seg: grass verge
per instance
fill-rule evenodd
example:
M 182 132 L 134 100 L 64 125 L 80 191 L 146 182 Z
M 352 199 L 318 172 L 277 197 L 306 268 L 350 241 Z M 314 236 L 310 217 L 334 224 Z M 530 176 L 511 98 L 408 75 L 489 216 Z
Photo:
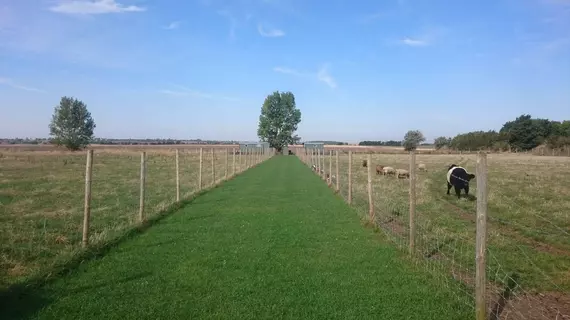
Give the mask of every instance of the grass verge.
M 461 292 L 452 287 L 437 289 L 434 281 L 426 274 L 409 267 L 392 245 L 379 240 L 380 235 L 369 228 L 363 228 L 358 219 L 341 199 L 337 197 L 295 157 L 279 156 L 268 161 L 194 200 L 192 204 L 157 222 L 152 228 L 113 247 L 97 259 L 81 264 L 62 277 L 22 294 L 3 298 L 1 307 L 6 318 L 21 319 L 146 319 L 167 318 L 172 319 L 213 318 L 250 319 L 254 318 L 353 319 L 464 319 L 472 316 L 470 309 L 462 300 Z

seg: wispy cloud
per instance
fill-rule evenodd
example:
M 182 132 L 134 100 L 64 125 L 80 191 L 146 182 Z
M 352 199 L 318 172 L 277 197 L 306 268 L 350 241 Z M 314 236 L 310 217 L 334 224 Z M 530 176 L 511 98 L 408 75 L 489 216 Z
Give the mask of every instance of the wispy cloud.
M 449 30 L 444 27 L 432 26 L 422 27 L 422 31 L 414 36 L 409 36 L 402 38 L 397 41 L 398 44 L 404 45 L 412 47 L 422 47 L 431 46 L 435 44 L 448 35 L 449 35 Z
M 324 65 L 326 66 L 321 67 L 317 73 L 317 77 L 319 81 L 326 83 L 329 87 L 334 88 L 338 87 L 337 86 L 335 79 L 328 73 L 328 66 Z
M 275 67 L 272 69 L 276 72 L 287 74 L 290 74 L 298 76 L 306 76 L 309 74 L 305 74 L 293 69 L 285 67 Z
M 33 92 L 46 93 L 44 92 L 46 91 L 35 88 L 27 86 L 22 85 L 15 82 L 11 79 L 10 78 L 0 77 L 0 85 L 3 85 L 11 87 L 17 89 Z
M 273 67 L 273 71 L 280 73 L 293 75 L 295 76 L 315 79 L 326 84 L 328 86 L 334 89 L 338 87 L 335 79 L 329 74 L 328 69 L 328 64 L 319 69 L 316 73 L 312 72 L 303 72 L 293 69 L 285 67 Z
M 237 28 L 237 20 L 233 14 L 230 11 L 226 10 L 220 10 L 216 13 L 225 17 L 229 20 L 230 24 L 229 36 L 231 41 L 233 41 L 237 38 L 235 33 Z
M 163 29 L 170 30 L 178 29 L 182 24 L 182 22 L 180 21 L 174 21 L 163 27 Z
M 200 98 L 209 99 L 219 100 L 234 101 L 239 101 L 239 99 L 225 96 L 212 94 L 199 91 L 195 90 L 179 85 L 175 85 L 176 90 L 167 89 L 159 90 L 159 92 L 165 94 L 173 96 L 183 96 Z
M 146 8 L 132 5 L 127 6 L 119 3 L 114 0 L 60 0 L 57 5 L 50 7 L 51 11 L 59 13 L 87 15 L 96 14 L 120 13 L 133 12 L 139 12 L 146 11 Z
M 260 35 L 264 37 L 280 37 L 285 36 L 285 32 L 281 30 L 277 29 L 269 29 L 267 30 L 263 28 L 262 24 L 258 24 L 258 28 L 257 28 Z
M 427 46 L 430 44 L 427 40 L 419 39 L 407 38 L 405 38 L 400 41 L 403 44 L 410 46 L 418 47 L 419 46 Z

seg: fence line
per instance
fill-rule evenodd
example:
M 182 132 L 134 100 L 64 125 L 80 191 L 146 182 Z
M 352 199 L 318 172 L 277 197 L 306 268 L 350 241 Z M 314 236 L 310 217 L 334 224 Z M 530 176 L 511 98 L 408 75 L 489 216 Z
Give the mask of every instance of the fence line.
M 122 235 L 124 231 L 147 221 L 174 204 L 189 198 L 198 193 L 236 176 L 273 156 L 273 150 L 251 152 L 234 148 L 203 148 L 157 149 L 152 147 L 144 150 L 90 149 L 85 152 L 55 152 L 46 153 L 35 151 L 28 152 L 2 153 L 1 162 L 3 184 L 8 187 L 0 189 L 0 211 L 5 212 L 0 228 L 0 242 L 2 253 L 0 260 L 0 289 L 32 275 L 39 275 L 56 262 L 64 262 L 77 253 L 78 249 L 106 243 Z M 232 169 L 230 175 L 229 164 L 229 152 L 232 152 Z M 248 166 L 236 166 L 247 158 Z
M 551 198 L 551 191 L 569 192 L 558 183 L 551 182 L 570 180 L 570 162 L 568 158 L 538 158 L 531 156 L 489 154 L 481 151 L 475 155 L 430 155 L 412 152 L 407 155 L 363 152 L 338 148 L 310 149 L 293 147 L 295 154 L 318 174 L 332 177 L 326 184 L 337 192 L 362 215 L 363 220 L 373 222 L 401 249 L 406 251 L 417 266 L 429 270 L 440 283 L 455 288 L 461 293 L 456 297 L 472 308 L 475 319 L 570 319 L 570 278 L 559 275 L 567 274 L 570 263 L 570 200 Z M 454 191 L 448 195 L 442 194 L 445 187 L 446 173 L 451 164 L 462 166 L 469 172 L 475 171 L 476 191 L 458 201 Z M 323 168 L 319 155 L 332 150 L 336 152 L 335 168 Z M 394 176 L 390 170 L 385 171 L 381 166 L 408 167 L 409 183 L 404 183 L 400 176 L 407 177 L 406 171 L 399 171 Z M 553 207 L 556 200 L 562 203 L 549 211 L 549 219 L 541 211 L 541 202 Z M 376 175 L 372 175 L 374 163 L 378 164 Z M 492 185 L 490 194 L 489 180 Z

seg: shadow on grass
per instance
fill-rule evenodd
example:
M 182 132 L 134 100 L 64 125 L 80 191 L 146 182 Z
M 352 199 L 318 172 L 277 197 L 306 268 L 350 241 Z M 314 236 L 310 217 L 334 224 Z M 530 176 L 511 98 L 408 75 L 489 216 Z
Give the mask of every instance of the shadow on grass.
M 133 226 L 127 229 L 118 236 L 108 241 L 97 245 L 93 245 L 86 249 L 79 250 L 72 258 L 44 270 L 40 273 L 32 277 L 21 283 L 14 284 L 5 289 L 0 290 L 0 309 L 1 319 L 27 319 L 31 317 L 38 311 L 52 302 L 49 298 L 49 293 L 45 290 L 44 286 L 52 282 L 78 268 L 82 263 L 100 258 L 117 246 L 125 241 L 143 233 L 155 224 L 177 211 L 193 203 L 200 196 L 216 188 L 220 187 L 221 184 L 198 192 L 190 196 L 189 198 L 173 204 L 144 221 Z M 128 282 L 148 275 L 135 275 L 124 279 L 118 282 Z M 194 219 L 207 218 L 204 216 L 194 217 Z M 98 286 L 93 286 L 93 288 L 85 288 L 85 290 L 96 288 Z

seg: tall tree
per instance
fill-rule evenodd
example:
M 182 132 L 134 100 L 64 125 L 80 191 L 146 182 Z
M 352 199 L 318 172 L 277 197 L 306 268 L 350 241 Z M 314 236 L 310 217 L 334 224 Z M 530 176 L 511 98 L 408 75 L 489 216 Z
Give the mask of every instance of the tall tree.
M 408 151 L 414 150 L 416 149 L 418 145 L 419 145 L 426 140 L 422 132 L 418 130 L 410 130 L 405 134 L 403 144 L 405 150 Z
M 296 130 L 298 125 L 301 121 L 301 112 L 296 107 L 294 94 L 290 92 L 282 92 L 276 91 L 266 97 L 262 106 L 257 134 L 262 141 L 269 142 L 270 146 L 280 152 L 284 146 L 297 142 L 299 138 L 293 135 Z
M 523 114 L 515 119 L 514 121 L 509 121 L 504 124 L 499 133 L 507 134 L 509 145 L 517 150 L 530 150 L 538 146 L 544 140 L 543 135 L 547 134 L 551 130 L 544 121 L 531 118 L 531 115 L 527 114 Z
M 66 147 L 70 150 L 78 150 L 89 145 L 93 138 L 94 130 L 96 126 L 92 117 L 85 104 L 81 101 L 71 97 L 65 96 L 61 98 L 59 105 L 55 107 L 51 122 L 49 125 L 50 135 L 54 137 L 53 142 L 58 145 L 62 145 Z
M 437 137 L 434 141 L 434 145 L 436 149 L 440 149 L 447 146 L 448 147 L 450 146 L 451 142 L 451 138 L 446 138 L 448 137 L 440 136 L 442 137 Z

